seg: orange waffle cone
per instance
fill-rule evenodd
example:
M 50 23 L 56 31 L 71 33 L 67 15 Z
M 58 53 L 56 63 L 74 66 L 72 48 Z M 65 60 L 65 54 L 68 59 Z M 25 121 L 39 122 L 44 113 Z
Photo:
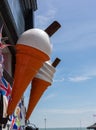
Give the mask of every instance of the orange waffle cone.
M 16 64 L 15 68 L 14 83 L 12 89 L 11 99 L 10 99 L 7 112 L 9 116 L 11 114 L 12 114 L 16 106 L 23 94 L 28 85 L 35 75 L 39 69 L 43 64 L 43 62 L 44 62 L 49 59 L 48 55 L 47 55 L 44 53 L 34 48 L 24 45 L 17 44 L 16 47 L 16 52 L 17 50 L 16 57 Z
M 28 120 L 33 110 L 41 97 L 46 89 L 48 89 L 46 88 L 52 84 L 48 82 L 40 79 L 38 78 L 34 78 L 32 81 L 32 85 L 30 97 L 27 111 L 26 116 L 26 120 Z

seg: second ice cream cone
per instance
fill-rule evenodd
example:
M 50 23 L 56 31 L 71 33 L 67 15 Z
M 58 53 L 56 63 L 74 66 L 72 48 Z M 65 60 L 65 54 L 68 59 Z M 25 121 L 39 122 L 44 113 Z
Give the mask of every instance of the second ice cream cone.
M 37 78 L 34 78 L 32 81 L 32 86 L 31 90 L 30 95 L 29 103 L 26 115 L 26 120 L 28 120 L 31 114 L 39 100 L 47 88 L 47 87 L 51 85 L 51 83 L 45 81 Z
M 26 116 L 26 120 L 28 120 L 35 107 L 43 94 L 49 85 L 50 86 L 52 84 L 52 80 L 54 72 L 55 72 L 55 68 L 50 64 L 47 62 L 45 63 L 44 64 L 35 77 L 32 81 L 32 88 L 31 89 L 29 102 L 27 111 Z

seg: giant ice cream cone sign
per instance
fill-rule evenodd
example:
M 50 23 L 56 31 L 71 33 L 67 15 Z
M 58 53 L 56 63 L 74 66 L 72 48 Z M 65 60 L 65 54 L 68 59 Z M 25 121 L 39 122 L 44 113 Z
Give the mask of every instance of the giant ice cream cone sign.
M 49 86 L 52 84 L 53 78 L 55 71 L 55 69 L 56 65 L 55 67 L 50 64 L 50 62 L 45 62 L 44 64 L 35 77 L 32 81 L 32 86 L 30 96 L 28 107 L 26 115 L 26 120 L 28 120 L 35 107 L 43 94 L 48 87 Z
M 51 46 L 50 41 L 48 34 L 44 31 L 39 29 L 30 29 L 22 34 L 18 40 L 16 46 L 16 62 L 14 78 L 14 82 L 12 88 L 12 92 L 10 102 L 9 100 L 8 110 L 7 112 L 9 115 L 12 114 L 16 106 L 23 94 L 28 85 L 33 78 L 36 74 L 38 71 L 42 66 L 44 62 L 50 59 L 51 50 Z

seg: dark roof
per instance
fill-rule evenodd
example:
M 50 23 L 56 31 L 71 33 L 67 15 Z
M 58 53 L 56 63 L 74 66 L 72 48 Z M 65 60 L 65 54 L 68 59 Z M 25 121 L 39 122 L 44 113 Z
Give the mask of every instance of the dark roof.
M 11 3 L 10 5 L 11 1 L 10 2 L 7 0 L 1 0 L 0 3 L 0 16 L 2 19 L 5 26 L 4 27 L 6 32 L 11 44 L 15 44 L 17 40 L 19 35 L 24 32 L 26 21 L 26 19 L 24 18 L 28 17 L 27 18 L 29 21 L 34 19 L 32 17 L 31 18 L 29 14 L 30 12 L 28 11 L 32 11 L 34 12 L 37 8 L 37 0 L 16 0 L 18 1 L 13 4 L 19 4 L 16 7 L 18 6 L 19 9 L 13 8 L 12 4 Z M 32 29 L 32 25 L 31 25 L 32 23 L 29 25 L 29 27 L 30 25 Z M 22 22 L 22 27 L 21 25 Z M 15 15 L 14 13 L 15 11 Z M 29 16 L 25 16 L 27 15 Z M 28 25 L 28 22 L 27 23 Z
M 92 125 L 87 127 L 87 129 L 96 129 L 96 123 L 95 123 Z
M 34 11 L 38 10 L 37 9 L 37 1 L 35 0 L 20 0 L 21 5 L 24 11 L 32 9 Z

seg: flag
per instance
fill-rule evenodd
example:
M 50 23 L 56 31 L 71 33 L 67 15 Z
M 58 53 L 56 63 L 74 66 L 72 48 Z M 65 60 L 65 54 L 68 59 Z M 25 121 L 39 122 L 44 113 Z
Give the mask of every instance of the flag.
M 0 82 L 0 91 L 3 95 L 7 96 L 8 100 L 10 98 L 12 89 L 10 85 L 4 78 L 5 77 L 1 77 Z
M 16 130 L 20 130 L 21 128 L 22 112 L 21 114 L 22 103 L 21 100 L 20 100 L 16 107 L 14 112 L 12 116 L 11 114 L 11 123 L 10 130 L 14 130 L 12 129 Z
M 21 126 L 25 126 L 25 121 L 26 109 L 24 105 L 24 97 L 22 97 L 20 103 L 19 102 L 20 112 L 20 118 Z
M 19 105 L 18 105 L 20 109 L 20 118 L 19 116 L 21 122 L 22 118 L 22 115 L 21 110 L 22 106 L 22 102 L 20 101 Z
M 14 129 L 12 128 L 15 127 L 15 121 L 16 119 L 13 114 L 12 116 L 11 114 L 10 119 L 11 121 L 10 130 Z
M 11 121 L 10 130 L 14 130 L 12 129 L 16 130 L 19 130 L 20 128 L 21 123 L 20 122 L 19 116 L 20 110 L 18 106 L 17 106 L 14 113 L 11 115 Z

